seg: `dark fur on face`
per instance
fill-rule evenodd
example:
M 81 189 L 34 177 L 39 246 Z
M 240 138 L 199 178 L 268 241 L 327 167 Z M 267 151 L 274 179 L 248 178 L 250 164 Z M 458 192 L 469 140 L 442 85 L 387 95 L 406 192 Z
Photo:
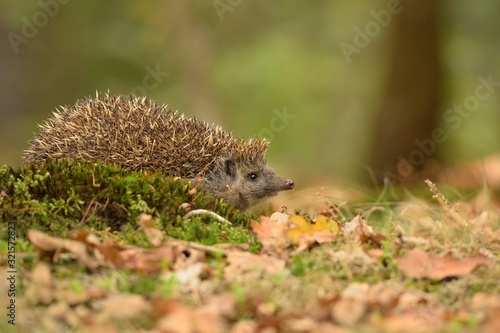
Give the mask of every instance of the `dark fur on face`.
M 263 156 L 250 160 L 244 160 L 231 157 L 222 158 L 205 178 L 202 184 L 217 196 L 223 197 L 228 202 L 240 209 L 245 209 L 254 205 L 267 198 L 275 195 L 280 191 L 292 189 L 294 185 L 292 180 L 277 176 L 265 160 Z

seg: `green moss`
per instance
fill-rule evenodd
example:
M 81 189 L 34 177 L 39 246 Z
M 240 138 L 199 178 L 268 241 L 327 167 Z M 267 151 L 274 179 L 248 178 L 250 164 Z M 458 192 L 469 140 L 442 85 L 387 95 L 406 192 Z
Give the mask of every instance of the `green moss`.
M 191 187 L 189 182 L 168 177 L 160 173 L 129 172 L 117 166 L 88 162 L 74 163 L 66 161 L 50 161 L 40 166 L 33 166 L 14 169 L 8 166 L 0 166 L 0 229 L 7 229 L 6 221 L 15 221 L 17 234 L 22 237 L 30 227 L 53 234 L 64 236 L 68 232 L 84 228 L 102 230 L 108 227 L 112 230 L 121 230 L 132 222 L 133 227 L 139 214 L 145 212 L 160 220 L 162 226 L 170 236 L 192 240 L 204 239 L 204 243 L 249 241 L 250 235 L 247 229 L 252 217 L 230 206 L 199 189 L 195 195 L 188 194 Z M 235 231 L 209 218 L 197 217 L 190 221 L 183 218 L 186 212 L 182 205 L 187 202 L 194 208 L 202 208 L 213 211 L 232 222 Z

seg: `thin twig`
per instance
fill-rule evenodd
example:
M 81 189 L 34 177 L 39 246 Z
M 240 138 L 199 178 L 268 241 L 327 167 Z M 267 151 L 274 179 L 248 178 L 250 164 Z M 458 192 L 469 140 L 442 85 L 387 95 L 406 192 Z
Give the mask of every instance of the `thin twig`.
M 219 215 L 211 211 L 210 211 L 203 209 L 195 209 L 197 210 L 193 210 L 187 213 L 184 217 L 188 218 L 193 216 L 200 215 L 207 215 L 214 218 L 220 222 L 230 224 L 228 225 L 232 225 L 232 223 L 226 219 Z
M 86 219 L 88 213 L 94 202 L 94 198 L 93 197 L 87 208 L 82 218 L 78 224 L 76 225 L 79 227 L 83 224 Z

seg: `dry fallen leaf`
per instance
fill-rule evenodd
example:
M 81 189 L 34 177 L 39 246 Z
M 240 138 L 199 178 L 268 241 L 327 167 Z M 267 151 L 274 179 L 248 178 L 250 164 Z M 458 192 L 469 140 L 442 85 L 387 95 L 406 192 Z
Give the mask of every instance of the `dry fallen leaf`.
M 99 313 L 99 318 L 111 318 L 121 320 L 133 320 L 139 318 L 145 314 L 151 312 L 151 304 L 142 295 L 119 293 L 121 294 L 111 294 L 105 299 L 101 300 L 99 305 L 101 309 Z
M 188 194 L 191 194 L 189 195 L 194 196 L 197 192 L 197 191 L 196 187 L 192 187 L 194 188 L 189 189 Z
M 318 298 L 308 305 L 305 312 L 307 315 L 313 318 L 318 321 L 323 321 L 330 320 L 331 316 L 331 309 L 334 304 L 340 299 L 340 295 L 336 294 L 332 295 Z
M 90 301 L 90 300 L 101 299 L 107 296 L 108 292 L 103 289 L 91 288 L 93 289 L 86 289 L 81 291 L 63 290 L 58 290 L 57 295 L 58 299 L 64 300 L 67 304 L 72 306 Z
M 246 252 L 231 251 L 227 253 L 227 258 L 228 264 L 224 269 L 224 275 L 227 281 L 233 282 L 242 279 L 244 279 L 248 276 L 261 277 L 268 274 L 276 274 L 282 272 L 286 264 L 285 260 L 265 255 L 265 254 L 258 255 Z
M 185 306 L 180 302 L 168 300 L 153 300 L 152 304 L 155 317 L 158 318 L 156 325 L 156 329 L 161 332 L 184 333 L 195 332 L 206 333 L 227 331 L 226 327 L 224 327 L 220 310 L 214 306 L 206 305 L 192 309 Z
M 232 327 L 230 331 L 227 332 L 232 333 L 249 333 L 258 332 L 258 325 L 256 321 L 254 320 L 247 319 L 243 319 L 236 322 Z
M 230 320 L 234 320 L 237 319 L 237 301 L 236 297 L 234 293 L 226 292 L 226 293 L 215 295 L 209 298 L 206 305 L 208 307 L 212 307 L 217 308 L 221 315 Z
M 36 248 L 40 251 L 41 255 L 49 255 L 55 263 L 62 252 L 70 252 L 85 266 L 91 270 L 94 270 L 98 267 L 104 264 L 90 255 L 87 250 L 87 244 L 84 242 L 67 239 L 53 237 L 36 230 L 32 229 L 27 231 L 27 237 Z
M 422 311 L 418 309 L 411 309 L 403 313 L 398 313 L 387 317 L 381 322 L 381 326 L 384 332 L 395 333 L 425 333 L 430 331 L 434 332 L 436 330 L 431 330 L 430 327 L 436 328 L 443 323 L 442 314 L 437 311 Z
M 335 303 L 332 309 L 331 315 L 334 320 L 342 325 L 347 326 L 352 326 L 358 323 L 362 319 L 366 312 L 367 308 L 366 303 L 355 299 L 343 298 Z
M 53 302 L 55 298 L 55 290 L 56 290 L 53 278 L 50 269 L 49 265 L 43 262 L 39 262 L 33 269 L 31 273 L 30 283 L 26 287 L 25 295 L 29 299 L 31 303 L 36 304 L 43 304 L 47 305 Z
M 466 275 L 470 273 L 480 266 L 489 264 L 491 260 L 481 254 L 476 254 L 472 256 L 460 259 L 454 258 L 452 254 L 448 253 L 443 256 L 429 254 L 418 248 L 412 250 L 403 257 L 398 260 L 400 269 L 407 277 L 416 278 L 443 279 L 449 277 L 458 277 Z
M 162 231 L 153 227 L 152 224 L 152 216 L 148 214 L 142 213 L 141 213 L 138 218 L 138 223 L 144 232 L 148 240 L 152 245 L 156 247 L 160 245 L 163 241 L 164 239 L 164 235 Z
M 289 222 L 288 222 L 290 215 L 282 212 L 276 211 L 270 217 L 270 219 L 276 223 L 278 223 L 287 226 L 289 225 Z
M 175 276 L 178 282 L 182 285 L 189 288 L 189 290 L 196 291 L 199 287 L 203 278 L 209 274 L 211 266 L 207 264 L 202 262 L 196 263 L 175 271 Z M 188 290 L 186 288 L 183 290 Z
M 336 221 L 329 218 L 322 214 L 318 215 L 314 223 L 308 221 L 303 217 L 296 215 L 290 216 L 284 224 L 282 213 L 273 213 L 274 218 L 270 218 L 263 216 L 261 218 L 261 223 L 256 222 L 252 222 L 252 227 L 257 236 L 262 243 L 264 248 L 269 252 L 280 253 L 291 244 L 298 244 L 297 253 L 308 248 L 313 244 L 318 243 L 325 243 L 333 241 L 339 233 L 339 227 Z
M 297 241 L 298 245 L 297 249 L 294 253 L 298 253 L 305 250 L 315 243 L 321 244 L 324 243 L 329 243 L 335 240 L 337 236 L 326 230 L 322 230 L 324 231 L 319 231 L 315 232 L 311 235 L 307 233 L 300 234 Z
M 357 235 L 362 243 L 367 243 L 377 247 L 381 247 L 381 242 L 386 239 L 385 235 L 378 233 L 374 233 L 373 228 L 367 224 L 367 222 L 362 218 L 360 214 L 359 214 L 349 222 L 344 224 L 344 235 Z
M 384 251 L 381 249 L 371 249 L 367 251 L 367 254 L 372 258 L 376 260 L 378 260 L 383 257 Z
M 324 243 L 331 242 L 335 239 L 339 232 L 339 227 L 336 221 L 328 218 L 324 214 L 319 214 L 316 218 L 315 224 L 311 223 L 301 216 L 295 215 L 291 216 L 289 220 L 292 226 L 287 233 L 287 237 L 295 244 L 299 244 L 297 252 L 303 251 L 315 243 Z
M 269 218 L 262 215 L 261 219 L 261 223 L 255 222 L 257 221 L 252 221 L 251 226 L 257 237 L 262 243 L 265 250 L 275 252 L 279 252 L 290 244 L 286 236 L 287 227 L 281 224 L 276 223 Z
M 490 309 L 488 318 L 484 326 L 483 327 L 483 332 L 488 333 L 496 333 L 500 332 L 500 306 L 498 306 L 491 309 Z
M 213 307 L 202 306 L 197 308 L 193 311 L 194 332 L 205 333 L 226 332 L 227 328 L 218 308 Z
M 349 222 L 345 223 L 344 226 L 344 233 L 347 235 L 353 233 L 359 235 L 361 235 L 368 236 L 373 234 L 373 229 L 371 226 L 367 225 L 366 221 L 362 218 L 360 214 L 359 214 Z

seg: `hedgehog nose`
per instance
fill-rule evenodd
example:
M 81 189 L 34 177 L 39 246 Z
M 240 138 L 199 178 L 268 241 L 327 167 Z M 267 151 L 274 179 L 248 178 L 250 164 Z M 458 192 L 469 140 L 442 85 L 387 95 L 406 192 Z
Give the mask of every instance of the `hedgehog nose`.
M 292 189 L 294 188 L 294 184 L 293 180 L 289 179 L 286 179 L 285 181 L 285 185 L 286 189 Z

